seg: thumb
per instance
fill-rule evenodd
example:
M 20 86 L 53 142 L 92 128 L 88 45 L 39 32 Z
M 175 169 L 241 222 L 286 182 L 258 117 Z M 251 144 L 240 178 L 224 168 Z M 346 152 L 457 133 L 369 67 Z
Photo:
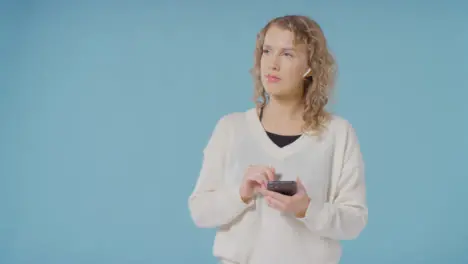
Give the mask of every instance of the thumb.
M 302 182 L 300 178 L 298 176 L 296 180 L 297 183 L 298 191 L 302 191 L 304 192 L 306 191 L 305 187 Z
M 271 165 L 267 167 L 269 167 L 269 169 L 273 172 L 271 173 L 275 173 L 275 168 Z
M 276 180 L 276 172 L 274 167 L 270 165 L 271 166 L 268 166 L 269 169 L 273 177 L 272 181 L 273 180 Z

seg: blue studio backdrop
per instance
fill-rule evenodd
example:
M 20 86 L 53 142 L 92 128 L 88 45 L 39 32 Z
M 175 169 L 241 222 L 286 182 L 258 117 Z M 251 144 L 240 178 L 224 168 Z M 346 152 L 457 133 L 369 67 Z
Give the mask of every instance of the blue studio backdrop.
M 216 122 L 222 115 L 251 108 L 252 83 L 249 75 L 256 33 L 270 18 L 287 14 L 309 14 L 322 25 L 338 61 L 340 71 L 337 92 L 331 109 L 349 120 L 358 132 L 367 166 L 369 225 L 357 240 L 344 242 L 343 264 L 415 264 L 468 264 L 467 187 L 468 109 L 466 103 L 468 66 L 468 3 L 461 1 L 365 1 L 305 1 L 295 0 L 276 2 L 262 0 L 233 2 L 207 1 L 33 1 L 3 1 L 0 5 L 0 262 L 4 264 L 216 263 L 211 253 L 214 230 L 197 229 L 191 221 L 187 206 L 187 200 L 198 176 L 204 147 Z

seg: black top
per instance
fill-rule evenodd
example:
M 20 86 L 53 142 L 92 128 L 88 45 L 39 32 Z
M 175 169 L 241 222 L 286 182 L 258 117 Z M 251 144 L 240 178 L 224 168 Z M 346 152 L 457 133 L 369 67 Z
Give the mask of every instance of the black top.
M 266 131 L 266 132 L 270 139 L 274 143 L 281 148 L 288 145 L 292 143 L 300 137 L 302 135 L 281 135 L 273 133 Z M 260 121 L 262 121 L 263 113 L 263 108 L 261 108 L 260 111 L 259 117 Z

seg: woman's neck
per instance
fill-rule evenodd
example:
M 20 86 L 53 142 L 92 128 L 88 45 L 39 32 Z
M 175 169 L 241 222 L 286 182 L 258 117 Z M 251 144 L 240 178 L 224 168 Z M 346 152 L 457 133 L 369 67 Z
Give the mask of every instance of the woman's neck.
M 302 133 L 303 121 L 302 117 L 304 108 L 300 101 L 285 101 L 281 100 L 270 99 L 263 109 L 263 114 L 261 120 L 263 126 L 266 131 L 277 134 L 282 135 L 297 135 Z
M 277 120 L 302 120 L 302 115 L 304 110 L 304 106 L 301 101 L 296 99 L 294 100 L 281 100 L 273 98 L 270 98 L 269 102 L 264 106 L 264 112 L 267 112 L 269 116 L 273 116 Z

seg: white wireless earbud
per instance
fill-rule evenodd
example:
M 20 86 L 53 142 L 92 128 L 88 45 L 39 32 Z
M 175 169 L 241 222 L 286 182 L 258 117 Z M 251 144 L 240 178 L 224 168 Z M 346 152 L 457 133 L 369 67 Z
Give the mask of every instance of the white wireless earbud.
M 310 74 L 311 70 L 311 68 L 309 68 L 303 76 L 304 77 L 308 76 Z

